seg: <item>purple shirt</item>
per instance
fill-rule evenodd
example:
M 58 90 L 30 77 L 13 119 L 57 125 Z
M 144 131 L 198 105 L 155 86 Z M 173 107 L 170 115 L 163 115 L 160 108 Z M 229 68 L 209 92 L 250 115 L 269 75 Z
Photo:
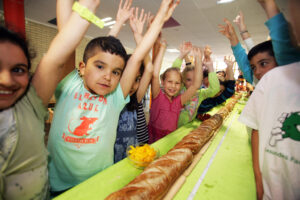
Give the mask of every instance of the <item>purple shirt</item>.
M 150 111 L 150 118 L 148 127 L 149 131 L 149 142 L 150 144 L 156 141 L 177 129 L 177 125 L 179 117 L 180 112 L 182 107 L 181 102 L 181 95 L 179 95 L 173 98 L 171 102 L 170 101 L 164 93 L 160 90 L 160 92 L 158 96 L 154 99 L 153 99 Z

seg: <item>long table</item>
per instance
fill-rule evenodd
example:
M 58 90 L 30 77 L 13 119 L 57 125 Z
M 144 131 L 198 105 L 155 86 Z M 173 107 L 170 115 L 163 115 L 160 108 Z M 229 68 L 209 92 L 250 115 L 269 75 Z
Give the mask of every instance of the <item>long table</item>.
M 184 184 L 173 199 L 178 200 L 188 199 L 225 200 L 243 199 L 244 200 L 252 200 L 256 199 L 255 181 L 252 166 L 250 137 L 245 126 L 236 121 L 243 106 L 237 103 L 234 109 L 216 134 L 205 153 L 192 172 L 187 178 Z M 55 198 L 55 200 L 79 200 L 84 199 L 95 200 L 103 199 L 111 193 L 118 190 L 123 187 L 143 171 L 136 168 L 129 163 L 127 157 L 125 159 L 106 169 Z M 161 155 L 166 153 L 179 141 L 192 130 L 196 128 L 202 123 L 197 120 L 195 120 L 180 128 L 152 145 L 160 150 Z M 209 113 L 214 114 L 222 106 L 218 106 Z

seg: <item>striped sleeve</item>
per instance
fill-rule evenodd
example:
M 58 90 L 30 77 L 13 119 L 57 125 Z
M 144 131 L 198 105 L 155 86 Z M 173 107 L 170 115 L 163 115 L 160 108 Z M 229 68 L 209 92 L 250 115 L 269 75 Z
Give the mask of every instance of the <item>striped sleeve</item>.
M 143 108 L 143 104 L 142 102 L 138 104 L 137 115 L 137 138 L 139 143 L 148 143 L 149 137 L 148 133 L 148 129 L 144 112 Z

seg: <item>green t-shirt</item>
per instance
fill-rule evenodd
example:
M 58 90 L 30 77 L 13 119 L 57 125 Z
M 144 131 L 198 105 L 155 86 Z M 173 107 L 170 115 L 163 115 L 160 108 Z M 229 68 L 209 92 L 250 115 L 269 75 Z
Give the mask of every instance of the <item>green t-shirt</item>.
M 116 131 L 118 123 L 119 115 L 124 106 L 129 102 L 129 97 L 124 99 L 122 90 L 119 83 L 117 87 L 113 92 L 105 96 L 101 96 L 90 93 L 84 86 L 83 81 L 75 69 L 60 83 L 56 91 L 56 103 L 48 144 L 48 148 L 50 153 L 49 170 L 51 189 L 53 191 L 61 191 L 74 186 L 85 180 L 113 164 L 114 152 L 114 145 L 116 137 Z
M 47 159 L 48 153 L 44 143 L 44 121 L 47 114 L 47 111 L 43 104 L 41 99 L 37 95 L 33 86 L 30 86 L 26 94 L 12 107 L 4 110 L 0 112 L 0 167 L 1 171 L 0 176 L 0 198 L 7 199 L 45 199 L 48 194 L 48 186 Z

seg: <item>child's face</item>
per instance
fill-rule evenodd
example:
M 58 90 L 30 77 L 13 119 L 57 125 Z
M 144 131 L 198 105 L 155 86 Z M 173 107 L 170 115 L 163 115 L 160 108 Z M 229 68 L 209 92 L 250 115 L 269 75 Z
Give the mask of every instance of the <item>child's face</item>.
M 139 86 L 141 78 L 141 74 L 139 73 L 136 78 L 134 84 L 133 84 L 129 94 L 131 96 L 136 92 Z
M 208 77 L 204 77 L 206 78 L 203 78 L 203 84 L 206 88 L 210 86 L 209 85 Z
M 26 57 L 21 48 L 16 45 L 9 42 L 0 42 L 0 110 L 7 108 L 13 105 L 25 92 L 27 88 L 29 81 L 28 61 Z
M 179 72 L 175 71 L 169 71 L 166 75 L 165 80 L 162 81 L 162 85 L 164 89 L 166 95 L 170 98 L 174 97 L 179 91 L 181 86 L 181 78 Z
M 99 50 L 96 54 L 88 59 L 85 65 L 82 61 L 80 64 L 80 71 L 83 78 L 86 89 L 92 93 L 104 96 L 114 91 L 119 83 L 121 75 L 123 71 L 125 63 L 124 59 L 121 56 L 109 53 L 110 52 L 104 52 Z
M 270 70 L 277 66 L 276 59 L 267 52 L 261 52 L 263 53 L 259 53 L 252 57 L 252 58 L 250 61 L 250 65 L 253 71 L 255 77 L 259 80 L 263 77 L 262 76 Z
M 225 72 L 221 71 L 216 73 L 218 74 L 216 75 L 224 77 L 225 79 L 226 74 L 225 76 Z
M 184 83 L 184 84 L 187 90 L 193 83 L 194 79 L 194 71 L 188 71 L 185 76 Z

